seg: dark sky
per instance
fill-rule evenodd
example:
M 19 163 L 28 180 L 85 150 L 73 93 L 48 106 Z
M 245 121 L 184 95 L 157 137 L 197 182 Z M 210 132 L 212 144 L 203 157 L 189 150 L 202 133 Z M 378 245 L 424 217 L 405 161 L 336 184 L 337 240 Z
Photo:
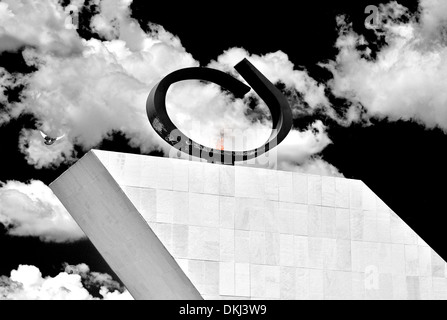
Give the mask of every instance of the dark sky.
M 335 16 L 345 13 L 353 23 L 354 30 L 369 37 L 372 33 L 363 26 L 366 18 L 364 11 L 367 5 L 380 3 L 380 1 L 303 1 L 278 2 L 260 1 L 247 4 L 225 2 L 224 6 L 209 1 L 205 3 L 185 2 L 176 3 L 174 7 L 170 1 L 151 2 L 135 0 L 132 6 L 133 16 L 143 24 L 150 22 L 160 24 L 167 30 L 180 38 L 185 49 L 204 65 L 216 58 L 225 50 L 232 47 L 242 47 L 254 54 L 263 54 L 280 50 L 286 53 L 297 68 L 305 68 L 314 79 L 323 83 L 330 79 L 330 74 L 316 64 L 333 58 L 338 54 L 333 44 L 337 38 Z M 430 130 L 413 122 L 393 122 L 374 120 L 371 126 L 356 125 L 341 127 L 323 115 L 315 115 L 310 119 L 300 119 L 295 123 L 298 127 L 315 119 L 321 119 L 328 127 L 328 133 L 333 143 L 322 152 L 323 159 L 335 166 L 348 178 L 361 179 L 436 251 L 447 260 L 447 248 L 444 233 L 446 223 L 445 190 L 444 183 L 447 179 L 447 154 L 444 150 L 447 145 L 447 135 L 438 129 Z M 37 239 L 5 236 L 3 229 L 0 233 L 0 246 L 1 250 L 0 275 L 6 275 L 20 264 L 36 265 L 45 274 L 55 275 L 60 271 L 63 261 L 70 264 L 87 263 L 93 271 L 113 273 L 88 240 L 70 244 L 46 244 Z M 31 119 L 24 117 L 0 128 L 2 139 L 0 163 L 0 181 L 14 180 L 25 181 L 35 179 L 49 184 L 68 168 L 64 165 L 56 170 L 37 170 L 27 164 L 17 149 L 19 131 L 32 123 Z M 0 56 L 0 64 L 10 70 L 23 71 L 27 69 L 18 54 L 5 53 Z M 113 142 L 105 142 L 100 148 L 113 151 L 136 152 L 127 146 L 123 138 L 117 135 Z M 398 1 L 414 12 L 417 7 L 416 1 Z

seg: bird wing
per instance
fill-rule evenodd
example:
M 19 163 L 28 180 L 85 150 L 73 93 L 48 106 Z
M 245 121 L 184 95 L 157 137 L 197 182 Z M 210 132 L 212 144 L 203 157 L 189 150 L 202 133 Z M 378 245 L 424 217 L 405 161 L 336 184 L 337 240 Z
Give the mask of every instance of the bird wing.
M 41 130 L 40 132 L 41 136 L 45 139 L 47 136 L 48 135 L 44 134 Z
M 56 142 L 57 141 L 65 137 L 65 134 L 64 134 L 61 136 L 56 138 Z

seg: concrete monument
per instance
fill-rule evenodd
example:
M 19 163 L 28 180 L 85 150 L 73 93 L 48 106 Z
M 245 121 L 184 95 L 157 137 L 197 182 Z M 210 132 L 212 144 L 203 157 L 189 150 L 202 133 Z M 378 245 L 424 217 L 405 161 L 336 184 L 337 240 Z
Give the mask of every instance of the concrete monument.
M 166 111 L 165 99 L 168 88 L 174 82 L 189 79 L 200 79 L 214 82 L 242 97 L 251 88 L 221 71 L 204 68 L 189 68 L 173 72 L 153 88 L 147 102 L 147 113 L 152 127 L 171 146 L 201 161 L 192 161 L 92 150 L 50 186 L 54 192 L 136 299 L 434 299 L 447 299 L 446 263 L 361 181 L 233 165 L 237 162 L 256 158 L 272 149 L 286 137 L 292 126 L 291 110 L 285 97 L 246 59 L 235 67 L 266 103 L 272 115 L 273 131 L 263 147 L 247 151 L 230 151 L 223 148 L 209 148 L 192 141 L 173 125 Z
M 50 186 L 102 255 L 136 299 L 438 299 L 447 299 L 446 262 L 433 250 L 361 181 L 239 166 L 231 166 L 94 150 L 85 156 Z

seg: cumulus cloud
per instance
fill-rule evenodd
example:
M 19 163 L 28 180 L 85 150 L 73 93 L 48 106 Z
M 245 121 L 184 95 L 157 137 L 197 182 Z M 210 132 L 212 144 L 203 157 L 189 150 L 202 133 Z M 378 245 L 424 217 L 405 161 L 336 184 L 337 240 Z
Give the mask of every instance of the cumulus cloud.
M 65 143 L 57 150 L 38 143 L 36 139 L 29 141 L 28 137 L 33 136 L 29 131 L 23 133 L 20 145 L 30 163 L 35 164 L 39 167 L 54 164 L 52 160 L 58 160 L 57 153 L 65 158 L 73 152 L 75 145 L 83 146 L 84 151 L 96 146 L 114 131 L 120 131 L 126 135 L 132 146 L 138 147 L 145 153 L 164 145 L 151 127 L 146 116 L 145 103 L 151 87 L 164 75 L 172 70 L 194 64 L 189 55 L 183 51 L 171 51 L 172 61 L 171 66 L 159 66 L 150 51 L 134 53 L 127 47 L 125 42 L 117 40 L 108 43 L 93 39 L 87 43 L 84 55 L 67 58 L 39 54 L 33 50 L 27 50 L 24 54 L 28 62 L 38 66 L 38 70 L 28 78 L 29 87 L 40 93 L 38 99 L 31 98 L 25 91 L 25 97 L 20 106 L 26 112 L 34 114 L 40 121 L 42 130 L 52 137 L 66 134 Z M 155 54 L 162 55 L 169 50 L 169 45 L 162 45 Z M 52 157 L 45 156 L 52 149 Z
M 24 46 L 33 46 L 44 52 L 66 56 L 75 53 L 80 53 L 82 50 L 82 41 L 77 34 L 75 29 L 67 27 L 67 22 L 68 15 L 60 4 L 58 0 L 41 0 L 37 1 L 25 0 L 18 1 L 14 0 L 3 0 L 0 4 L 0 51 L 15 51 Z M 76 1 L 77 6 L 81 4 L 80 1 Z
M 0 277 L 0 300 L 133 300 L 132 296 L 107 274 L 91 272 L 89 267 L 84 264 L 74 266 L 70 265 L 66 265 L 65 270 L 54 277 L 44 277 L 38 268 L 34 266 L 25 265 L 21 265 L 15 270 L 11 271 L 10 277 L 4 276 Z M 93 286 L 99 288 L 99 293 L 102 298 L 94 297 L 89 291 Z
M 61 139 L 50 146 L 44 145 L 40 131 L 28 129 L 22 129 L 19 140 L 19 149 L 26 157 L 28 164 L 33 165 L 35 168 L 40 169 L 46 167 L 57 167 L 63 163 L 70 163 L 76 161 L 76 154 L 73 148 L 73 146 L 68 139 Z
M 329 102 L 324 92 L 325 85 L 319 83 L 309 76 L 307 72 L 302 70 L 296 70 L 294 65 L 289 59 L 286 53 L 279 51 L 260 56 L 261 55 L 251 54 L 242 48 L 232 48 L 226 51 L 215 60 L 210 63 L 209 67 L 232 73 L 234 76 L 238 76 L 233 67 L 245 57 L 262 73 L 273 83 L 282 82 L 286 87 L 294 89 L 303 94 L 304 100 L 311 108 L 324 107 L 329 107 Z
M 157 25 L 150 24 L 146 33 L 131 15 L 130 0 L 93 0 L 88 3 L 97 6 L 89 27 L 103 38 L 83 40 L 74 28 L 67 27 L 68 11 L 55 0 L 18 0 L 0 3 L 0 36 L 1 50 L 14 50 L 24 46 L 23 56 L 28 65 L 34 66 L 37 70 L 29 75 L 12 75 L 0 69 L 0 100 L 5 106 L 0 114 L 0 122 L 4 123 L 23 113 L 31 113 L 37 120 L 37 127 L 51 136 L 66 134 L 66 139 L 50 147 L 43 144 L 35 130 L 23 129 L 18 145 L 29 163 L 37 168 L 49 167 L 76 160 L 75 146 L 79 146 L 86 151 L 97 146 L 114 132 L 121 132 L 128 138 L 132 147 L 139 148 L 143 154 L 157 149 L 169 154 L 169 147 L 161 140 L 148 123 L 145 110 L 145 103 L 150 90 L 163 76 L 176 69 L 200 65 L 183 47 L 179 38 Z M 362 35 L 356 34 L 343 18 L 339 17 L 340 35 L 336 42 L 339 52 L 334 60 L 324 64 L 333 73 L 333 79 L 327 84 L 334 94 L 350 101 L 351 106 L 342 119 L 337 117 L 325 94 L 325 85 L 317 82 L 304 70 L 298 70 L 282 51 L 262 55 L 252 54 L 241 48 L 229 48 L 207 66 L 239 76 L 233 66 L 246 57 L 274 83 L 282 82 L 286 88 L 299 93 L 304 103 L 293 103 L 295 116 L 304 108 L 310 108 L 310 113 L 318 109 L 345 125 L 372 117 L 416 121 L 430 128 L 439 127 L 447 131 L 447 97 L 444 90 L 447 68 L 445 3 L 440 0 L 421 0 L 418 12 L 412 16 L 404 6 L 394 2 L 380 6 L 382 21 L 374 30 L 377 36 L 385 39 L 385 44 L 376 50 Z M 244 148 L 260 146 L 265 140 L 271 127 L 266 109 L 261 100 L 254 111 L 249 105 L 249 99 L 235 99 L 223 93 L 217 86 L 190 81 L 173 85 L 168 96 L 168 111 L 175 123 L 196 141 L 214 148 L 222 130 L 256 131 L 262 133 L 250 138 Z M 305 163 L 320 167 L 316 161 L 323 161 L 317 157 L 329 140 L 325 129 L 320 135 L 310 128 L 302 132 L 292 131 L 281 150 L 279 162 L 289 169 L 298 164 L 306 171 Z M 7 102 L 6 89 L 18 83 L 25 85 L 20 102 L 11 104 Z M 72 1 L 72 6 L 81 10 L 85 1 Z
M 304 131 L 292 130 L 283 142 L 277 147 L 277 162 L 278 168 L 283 170 L 329 176 L 336 176 L 343 177 L 343 175 L 337 168 L 325 161 L 318 155 L 332 142 L 328 136 L 326 131 L 326 127 L 321 121 L 317 120 Z
M 411 15 L 406 8 L 395 2 L 380 6 L 381 20 L 374 32 L 387 43 L 379 49 L 374 49 L 363 36 L 355 33 L 343 18 L 339 17 L 340 35 L 336 43 L 339 52 L 335 60 L 326 65 L 333 74 L 333 80 L 328 84 L 335 95 L 350 100 L 354 109 L 364 111 L 366 117 L 386 118 L 391 121 L 402 120 L 413 120 L 429 128 L 439 127 L 447 132 L 447 95 L 444 89 L 447 83 L 447 52 L 446 21 L 447 7 L 444 0 L 421 0 L 418 14 Z M 351 110 L 351 115 L 360 114 Z M 372 54 L 376 50 L 374 59 Z
M 0 103 L 4 103 L 7 102 L 7 98 L 6 93 L 7 88 L 11 86 L 11 77 L 9 73 L 3 68 L 0 67 Z
M 294 90 L 302 94 L 304 102 L 313 110 L 322 109 L 329 113 L 332 109 L 324 92 L 325 86 L 318 83 L 304 71 L 297 70 L 284 52 L 279 51 L 261 56 L 252 54 L 241 48 L 230 48 L 207 66 L 227 72 L 244 81 L 234 69 L 234 65 L 246 58 L 271 81 L 275 83 L 282 82 L 288 90 Z M 317 155 L 323 151 L 328 144 L 332 143 L 327 134 L 326 128 L 321 121 L 316 121 L 303 131 L 292 130 L 286 138 L 274 152 L 277 167 L 282 170 L 308 172 L 325 175 L 333 175 L 342 176 L 337 169 L 321 159 Z M 239 114 L 233 113 L 234 117 L 229 121 L 220 115 L 213 120 L 213 124 L 218 123 L 217 128 L 225 127 L 225 120 L 230 127 L 239 124 L 238 130 L 249 127 L 249 131 L 245 131 L 248 138 L 244 149 L 248 149 L 261 146 L 269 136 L 271 125 L 266 119 L 268 110 L 261 100 L 259 108 L 265 113 L 255 123 L 250 126 L 240 120 L 248 120 Z M 241 110 L 245 113 L 250 112 L 240 106 L 235 106 L 234 110 Z M 303 104 L 294 104 L 292 108 L 303 108 Z M 211 134 L 210 136 L 216 139 L 216 135 Z M 250 135 L 250 131 L 257 133 Z M 237 146 L 233 149 L 241 150 Z
M 343 178 L 344 176 L 337 168 L 321 158 L 320 156 L 315 156 L 307 160 L 299 165 L 294 165 L 293 163 L 285 162 L 281 163 L 280 168 L 281 170 L 298 172 L 307 174 L 311 174 L 324 176 L 341 177 Z
M 44 50 L 29 47 L 23 51 L 23 56 L 27 64 L 35 67 L 37 71 L 22 77 L 26 83 L 26 88 L 22 93 L 22 101 L 14 105 L 14 110 L 33 114 L 38 121 L 39 129 L 51 136 L 67 135 L 64 143 L 49 147 L 40 142 L 35 130 L 23 130 L 20 140 L 20 149 L 25 155 L 29 163 L 39 168 L 57 165 L 64 161 L 74 159 L 75 144 L 87 150 L 99 144 L 113 132 L 120 131 L 129 139 L 132 146 L 139 148 L 144 152 L 165 147 L 161 140 L 152 129 L 148 122 L 145 109 L 145 103 L 150 90 L 166 73 L 182 68 L 198 64 L 184 49 L 177 38 L 167 33 L 162 27 L 153 25 L 150 34 L 144 33 L 137 21 L 130 17 L 129 1 L 105 1 L 96 1 L 100 9 L 99 16 L 115 30 L 109 41 L 102 41 L 97 39 L 85 40 L 75 33 L 73 41 L 82 43 L 82 51 L 68 56 L 49 54 Z M 47 11 L 53 10 L 52 14 L 69 15 L 61 9 L 59 4 L 53 6 L 46 2 L 39 5 L 45 6 Z M 97 26 L 97 19 L 92 18 L 93 29 L 103 35 Z M 25 26 L 27 21 L 21 21 Z M 59 42 L 62 47 L 66 44 Z M 28 0 L 35 3 L 39 1 Z M 8 21 L 2 22 L 7 25 Z
M 9 104 L 8 93 L 9 90 L 15 90 L 19 86 L 23 84 L 23 77 L 16 77 L 8 72 L 5 68 L 0 67 L 0 126 L 8 122 L 12 119 L 17 117 L 21 113 L 21 109 L 14 108 Z
M 136 20 L 130 19 L 131 14 L 130 5 L 133 0 L 111 0 L 105 1 L 96 0 L 92 1 L 99 7 L 99 13 L 93 17 L 90 28 L 108 40 L 123 40 L 131 51 L 138 52 L 144 50 L 145 42 L 149 39 L 145 33 L 141 28 L 139 24 Z
M 71 242 L 82 239 L 85 235 L 51 190 L 45 184 L 40 181 L 32 181 L 28 184 L 14 181 L 0 184 L 0 223 L 5 226 L 9 235 L 18 236 L 27 236 L 38 237 L 42 240 L 48 242 Z
M 278 145 L 278 156 L 281 161 L 302 163 L 314 154 L 318 154 L 327 146 L 332 143 L 326 133 L 326 128 L 321 121 L 317 121 L 309 127 L 308 130 L 301 132 L 296 130 L 292 130 L 282 144 Z
M 433 38 L 435 39 L 440 37 L 440 36 L 445 38 L 446 34 L 445 34 L 447 22 L 446 13 L 447 15 L 447 3 L 442 0 L 422 0 L 419 5 L 421 13 L 420 21 L 421 25 L 421 29 L 424 37 Z
M 65 135 L 65 139 L 51 146 L 45 145 L 35 129 L 24 129 L 19 140 L 19 147 L 29 163 L 37 168 L 52 167 L 78 159 L 75 150 L 79 147 L 86 151 L 97 146 L 114 132 L 121 132 L 129 140 L 129 144 L 145 153 L 160 149 L 169 155 L 169 146 L 157 135 L 148 122 L 145 107 L 147 96 L 154 85 L 171 71 L 200 64 L 183 47 L 179 38 L 165 30 L 161 25 L 149 24 L 147 33 L 131 15 L 130 0 L 92 0 L 88 3 L 97 7 L 89 27 L 103 39 L 82 39 L 74 28 L 68 27 L 69 10 L 64 8 L 55 0 L 22 0 L 13 2 L 9 0 L 2 5 L 3 14 L 9 18 L 0 22 L 3 37 L 14 37 L 19 28 L 25 30 L 22 36 L 14 38 L 26 47 L 22 54 L 27 64 L 37 69 L 28 75 L 14 75 L 26 86 L 21 95 L 21 101 L 10 105 L 2 115 L 5 122 L 21 113 L 30 113 L 37 119 L 36 128 L 53 137 Z M 221 130 L 233 130 L 245 132 L 260 132 L 258 136 L 251 136 L 244 148 L 250 148 L 262 145 L 268 137 L 271 126 L 266 106 L 260 101 L 254 110 L 250 105 L 255 95 L 251 93 L 250 98 L 236 99 L 224 93 L 215 84 L 204 84 L 198 81 L 186 81 L 172 86 L 167 99 L 168 112 L 175 123 L 195 140 L 208 146 L 214 147 L 219 138 Z M 244 58 L 248 59 L 273 82 L 281 82 L 290 90 L 300 93 L 307 108 L 314 110 L 321 108 L 331 108 L 324 94 L 324 87 L 309 76 L 305 70 L 297 70 L 285 53 L 280 51 L 263 55 L 251 54 L 242 48 L 233 48 L 226 51 L 207 66 L 219 69 L 239 77 L 233 66 Z M 311 145 L 300 139 L 307 139 L 308 134 L 291 134 L 289 145 L 306 147 Z M 84 1 L 72 1 L 72 6 L 81 9 Z M 311 149 L 303 150 L 298 156 L 312 155 Z M 35 12 L 23 7 L 28 3 L 37 8 Z M 294 159 L 293 163 L 304 163 L 301 159 Z M 294 103 L 294 109 L 302 107 L 299 103 Z M 199 122 L 201 126 L 191 126 L 193 122 Z

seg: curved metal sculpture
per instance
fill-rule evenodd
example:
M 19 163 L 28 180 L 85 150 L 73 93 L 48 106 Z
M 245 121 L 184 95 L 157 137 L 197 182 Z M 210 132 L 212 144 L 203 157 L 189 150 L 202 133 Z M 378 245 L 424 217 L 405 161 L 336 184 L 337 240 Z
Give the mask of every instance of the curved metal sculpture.
M 252 89 L 235 78 L 221 71 L 213 69 L 196 67 L 183 69 L 173 72 L 160 81 L 151 91 L 146 104 L 147 113 L 150 123 L 160 137 L 177 149 L 190 155 L 205 159 L 211 162 L 229 163 L 233 164 L 237 161 L 244 161 L 255 158 L 272 149 L 285 139 L 292 127 L 292 114 L 288 101 L 280 91 L 260 72 L 245 58 L 234 67 L 266 104 L 271 112 L 273 125 L 271 135 L 263 146 L 255 149 L 244 151 L 236 151 L 222 150 L 210 148 L 193 141 L 181 132 L 172 122 L 167 113 L 165 100 L 168 89 L 174 83 L 185 80 L 203 80 L 215 83 L 233 93 L 235 97 L 241 98 Z

